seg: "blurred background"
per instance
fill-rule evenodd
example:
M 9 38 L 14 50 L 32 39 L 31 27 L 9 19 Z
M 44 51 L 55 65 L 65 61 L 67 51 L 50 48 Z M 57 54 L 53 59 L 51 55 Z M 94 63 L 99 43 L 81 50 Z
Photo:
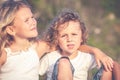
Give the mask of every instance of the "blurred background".
M 120 0 L 27 0 L 31 5 L 38 22 L 38 29 L 40 36 L 42 32 L 44 32 L 45 29 L 50 22 L 56 15 L 58 12 L 64 8 L 67 8 L 72 9 L 78 12 L 82 18 L 85 23 L 87 28 L 89 32 L 88 43 L 91 47 L 92 46 L 96 47 L 100 49 L 115 60 L 119 62 L 120 63 L 120 28 L 120 4 L 119 6 Z M 42 78 L 39 79 L 42 80 Z M 3 0 L 0 0 L 1 1 Z

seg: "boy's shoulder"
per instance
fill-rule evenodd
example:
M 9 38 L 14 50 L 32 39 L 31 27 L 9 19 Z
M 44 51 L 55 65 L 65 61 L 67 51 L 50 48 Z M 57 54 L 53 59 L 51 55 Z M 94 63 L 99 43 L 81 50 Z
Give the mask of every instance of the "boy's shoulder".
M 82 57 L 89 58 L 93 58 L 94 56 L 90 53 L 89 53 L 78 51 L 78 55 Z

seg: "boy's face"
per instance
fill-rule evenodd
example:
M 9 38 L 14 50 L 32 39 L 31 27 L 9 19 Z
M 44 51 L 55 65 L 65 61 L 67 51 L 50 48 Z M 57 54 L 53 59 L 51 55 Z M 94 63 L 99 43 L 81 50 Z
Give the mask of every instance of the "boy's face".
M 62 54 L 65 55 L 70 55 L 76 53 L 77 53 L 78 48 L 79 48 L 82 41 L 82 32 L 81 31 L 79 22 L 75 21 L 70 21 L 64 24 L 60 25 L 58 39 L 58 43 L 60 47 L 62 50 Z
M 21 7 L 17 12 L 15 16 L 14 24 L 13 24 L 12 28 L 15 33 L 15 36 L 13 37 L 25 38 L 29 38 L 36 37 L 38 35 L 37 28 L 37 23 L 33 16 L 33 15 L 30 9 L 26 7 Z

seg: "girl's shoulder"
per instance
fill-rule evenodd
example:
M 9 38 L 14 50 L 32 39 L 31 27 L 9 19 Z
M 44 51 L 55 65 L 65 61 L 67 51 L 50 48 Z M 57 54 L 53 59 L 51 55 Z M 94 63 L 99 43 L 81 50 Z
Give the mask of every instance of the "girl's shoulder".
M 36 44 L 36 48 L 41 49 L 39 48 L 44 48 L 49 49 L 49 46 L 47 42 L 41 40 L 37 40 L 39 41 L 36 41 L 35 46 Z
M 39 57 L 41 58 L 41 56 L 42 56 L 47 52 L 49 52 L 49 48 L 50 48 L 48 44 L 47 43 L 47 42 L 40 40 L 39 40 L 35 42 L 36 49 Z
M 1 55 L 0 58 L 0 69 L 1 67 L 4 63 L 5 63 L 7 58 L 7 54 L 5 50 L 3 50 Z

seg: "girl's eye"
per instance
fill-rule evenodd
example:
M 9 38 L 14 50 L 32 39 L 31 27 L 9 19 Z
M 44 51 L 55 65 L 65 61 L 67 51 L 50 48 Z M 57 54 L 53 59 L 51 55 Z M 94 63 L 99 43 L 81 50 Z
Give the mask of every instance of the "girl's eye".
M 26 19 L 25 22 L 28 22 L 29 20 L 30 19 Z
M 65 37 L 67 35 L 61 35 L 61 37 Z
M 35 19 L 35 17 L 33 16 L 30 18 Z
M 28 18 L 24 21 L 27 22 L 31 19 L 35 19 L 33 15 L 31 18 Z

